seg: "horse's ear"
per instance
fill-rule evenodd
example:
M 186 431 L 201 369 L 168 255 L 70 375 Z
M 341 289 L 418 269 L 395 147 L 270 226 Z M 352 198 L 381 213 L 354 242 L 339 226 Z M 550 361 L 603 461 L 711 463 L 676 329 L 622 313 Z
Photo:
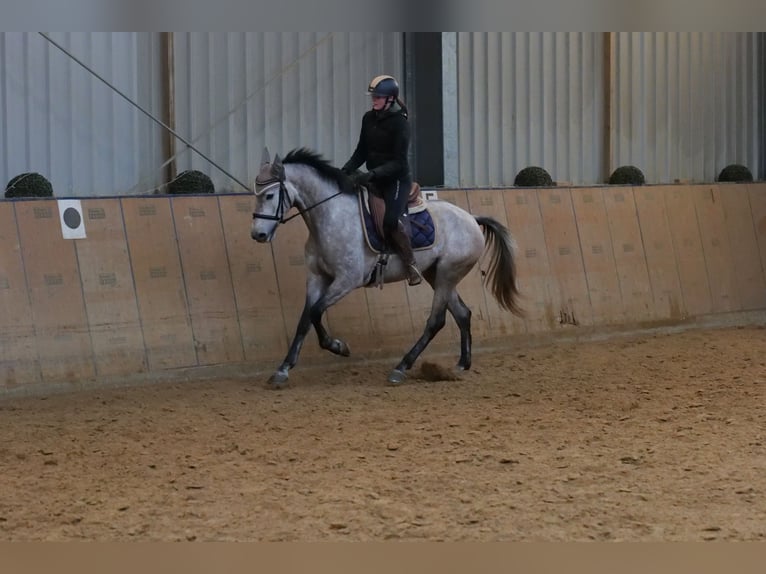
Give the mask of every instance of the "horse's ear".
M 283 181 L 285 173 L 284 172 L 284 167 L 281 159 L 279 155 L 280 154 L 276 154 L 273 161 L 271 169 L 273 175 L 281 181 Z
M 262 166 L 269 163 L 270 161 L 270 155 L 267 147 L 265 146 L 264 146 L 262 154 L 261 165 Z

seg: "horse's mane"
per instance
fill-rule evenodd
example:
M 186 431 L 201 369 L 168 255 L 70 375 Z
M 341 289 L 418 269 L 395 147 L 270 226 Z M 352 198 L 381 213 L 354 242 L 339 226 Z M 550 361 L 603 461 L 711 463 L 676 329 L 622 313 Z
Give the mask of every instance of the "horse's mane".
M 338 168 L 334 166 L 327 160 L 317 152 L 304 147 L 300 147 L 289 151 L 283 160 L 283 165 L 288 163 L 305 165 L 314 169 L 324 178 L 337 184 L 341 191 L 352 194 L 354 190 L 349 178 Z

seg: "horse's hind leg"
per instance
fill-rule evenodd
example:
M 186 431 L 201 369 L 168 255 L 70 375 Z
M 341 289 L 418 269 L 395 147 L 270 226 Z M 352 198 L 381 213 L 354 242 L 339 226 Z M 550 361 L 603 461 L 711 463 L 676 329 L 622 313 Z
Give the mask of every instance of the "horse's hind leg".
M 405 371 L 410 369 L 415 361 L 435 336 L 444 326 L 446 322 L 446 317 L 449 295 L 442 289 L 437 289 L 434 293 L 434 299 L 432 304 L 432 308 L 423 333 L 416 343 L 389 375 L 388 381 L 393 384 L 397 384 L 403 382 L 406 377 Z
M 463 301 L 455 290 L 452 291 L 448 304 L 448 309 L 455 320 L 460 332 L 461 346 L 461 351 L 458 363 L 457 368 L 461 370 L 468 370 L 471 366 L 471 352 L 472 346 L 471 323 L 471 311 Z
M 471 355 L 472 349 L 471 320 L 472 313 L 454 288 L 450 293 L 447 305 L 448 310 L 455 320 L 460 332 L 460 357 L 458 362 L 456 368 L 460 370 L 470 370 L 472 359 Z M 436 277 L 436 271 L 433 267 L 424 272 L 424 277 L 433 288 L 435 287 Z

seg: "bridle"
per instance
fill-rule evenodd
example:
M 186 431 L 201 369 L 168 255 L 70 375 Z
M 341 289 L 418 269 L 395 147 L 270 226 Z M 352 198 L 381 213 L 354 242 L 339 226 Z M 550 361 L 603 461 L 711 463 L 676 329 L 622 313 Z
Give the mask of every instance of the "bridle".
M 262 219 L 276 221 L 279 223 L 285 223 L 300 214 L 300 208 L 298 213 L 284 220 L 284 214 L 290 207 L 290 201 L 288 192 L 283 179 L 272 176 L 267 179 L 262 179 L 256 178 L 255 183 L 256 186 L 255 195 L 257 197 L 265 193 L 277 185 L 279 186 L 278 206 L 274 215 L 253 212 L 253 219 Z
M 278 206 L 274 215 L 253 212 L 253 219 L 262 219 L 275 221 L 279 224 L 283 224 L 298 216 L 302 215 L 314 208 L 336 197 L 342 193 L 342 190 L 335 193 L 328 197 L 321 200 L 307 208 L 303 209 L 299 206 L 295 205 L 298 213 L 284 219 L 285 212 L 293 205 L 290 199 L 289 194 L 284 181 L 284 173 L 281 178 L 273 175 L 267 178 L 257 177 L 255 181 L 256 189 L 254 193 L 256 197 L 261 195 L 278 184 L 279 188 Z

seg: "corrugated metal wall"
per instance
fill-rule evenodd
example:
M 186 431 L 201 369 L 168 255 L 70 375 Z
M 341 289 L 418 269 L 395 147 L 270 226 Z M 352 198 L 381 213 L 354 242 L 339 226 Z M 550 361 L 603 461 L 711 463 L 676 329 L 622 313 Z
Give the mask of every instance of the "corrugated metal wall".
M 555 179 L 577 182 L 593 182 L 599 179 L 603 141 L 603 42 L 601 34 L 583 33 L 479 33 L 457 33 L 457 104 L 459 143 L 459 186 L 489 186 L 512 185 L 518 170 L 531 165 L 544 167 Z
M 688 33 L 618 33 L 613 36 L 612 86 L 614 90 L 612 124 L 612 167 L 631 163 L 642 169 L 650 182 L 672 182 L 676 179 L 694 181 L 715 181 L 721 169 L 732 163 L 746 164 L 755 175 L 759 169 L 761 119 L 758 108 L 759 83 L 764 73 L 762 61 L 759 66 L 757 35 L 752 33 L 695 32 Z
M 763 108 L 765 85 L 763 33 L 614 33 L 607 42 L 603 33 L 481 33 L 445 33 L 444 77 L 445 182 L 447 186 L 511 186 L 518 170 L 530 165 L 544 166 L 556 180 L 582 184 L 600 183 L 613 168 L 629 163 L 641 167 L 650 182 L 713 181 L 722 167 L 734 162 L 747 164 L 757 177 L 765 177 Z M 355 146 L 360 120 L 369 103 L 363 92 L 370 77 L 387 71 L 405 80 L 402 33 L 273 33 L 174 33 L 174 120 L 177 131 L 236 177 L 248 183 L 257 171 L 263 145 L 280 154 L 300 145 L 315 148 L 340 165 Z M 35 33 L 0 33 L 0 179 L 3 183 L 24 171 L 38 171 L 50 179 L 58 197 L 148 193 L 164 181 L 164 130 Z M 50 36 L 157 117 L 162 117 L 164 90 L 160 33 L 58 33 Z M 219 191 L 240 190 L 239 185 L 177 141 L 176 171 L 195 168 L 212 176 Z M 605 70 L 606 53 L 611 54 L 611 65 Z
M 292 148 L 303 146 L 314 148 L 338 165 L 344 163 L 353 151 L 359 134 L 361 116 L 370 107 L 365 87 L 373 76 L 384 73 L 402 76 L 402 33 L 347 33 L 249 32 L 245 33 L 174 33 L 176 129 L 202 151 L 240 180 L 249 183 L 257 174 L 264 145 L 273 153 L 284 154 Z M 197 169 L 210 175 L 219 191 L 242 191 L 238 185 L 195 153 L 180 147 L 177 159 L 176 170 Z
M 4 185 L 18 174 L 30 171 L 38 172 L 50 179 L 56 196 L 90 196 L 141 193 L 150 190 L 161 182 L 162 135 L 161 128 L 37 33 L 0 32 L 0 109 L 1 125 L 0 179 Z M 161 104 L 158 33 L 49 33 L 50 37 L 151 112 L 159 116 Z
M 555 180 L 584 184 L 602 183 L 607 173 L 620 165 L 632 164 L 642 168 L 649 182 L 665 183 L 677 180 L 714 181 L 721 169 L 730 163 L 743 163 L 763 177 L 759 164 L 764 126 L 757 104 L 765 67 L 755 33 L 616 33 L 606 46 L 604 33 L 457 33 L 456 48 L 456 110 L 445 108 L 445 114 L 457 113 L 457 159 L 460 168 L 447 184 L 465 186 L 511 185 L 519 170 L 532 164 L 546 168 Z M 604 134 L 606 109 L 610 111 L 610 134 Z M 612 53 L 610 70 L 604 69 L 608 49 Z M 611 75 L 610 90 L 606 90 L 607 72 Z

